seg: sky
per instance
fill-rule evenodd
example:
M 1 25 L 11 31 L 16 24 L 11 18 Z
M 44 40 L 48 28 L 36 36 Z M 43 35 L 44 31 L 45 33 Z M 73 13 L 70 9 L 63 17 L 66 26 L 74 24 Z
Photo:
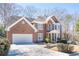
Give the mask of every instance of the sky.
M 48 9 L 46 8 L 51 9 L 58 8 L 67 10 L 67 12 L 71 14 L 75 13 L 79 13 L 79 3 L 24 3 L 22 4 L 18 4 L 22 6 L 22 7 L 31 6 L 32 6 L 39 9 L 46 9 L 44 8 Z M 71 21 L 70 24 L 70 30 L 74 29 L 73 28 L 73 22 L 75 21 Z
M 41 9 L 45 8 L 49 8 L 53 9 L 54 8 L 58 8 L 65 9 L 70 13 L 78 12 L 79 10 L 79 3 L 20 3 L 19 5 L 23 6 L 21 7 L 30 6 L 35 6 L 33 7 Z

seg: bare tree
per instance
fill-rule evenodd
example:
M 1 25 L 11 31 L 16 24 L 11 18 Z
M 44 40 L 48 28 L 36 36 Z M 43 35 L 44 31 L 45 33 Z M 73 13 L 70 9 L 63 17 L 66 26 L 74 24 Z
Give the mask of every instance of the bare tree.
M 38 9 L 36 14 L 35 12 L 35 16 L 42 16 L 47 17 L 52 15 L 57 16 L 61 18 L 66 14 L 66 10 L 64 9 L 55 8 L 51 9 L 46 8 L 42 9 Z
M 47 17 L 53 15 L 53 11 L 50 9 L 39 9 L 38 9 L 36 14 L 35 12 L 35 16 L 42 16 Z
M 1 3 L 0 6 L 0 15 L 5 26 L 8 21 L 8 18 L 6 17 L 15 16 L 19 15 L 19 14 L 21 11 L 21 7 L 18 5 L 11 3 Z
M 34 15 L 37 11 L 38 10 L 34 7 L 32 6 L 25 6 L 27 7 L 23 8 L 22 15 L 30 18 L 34 16 Z

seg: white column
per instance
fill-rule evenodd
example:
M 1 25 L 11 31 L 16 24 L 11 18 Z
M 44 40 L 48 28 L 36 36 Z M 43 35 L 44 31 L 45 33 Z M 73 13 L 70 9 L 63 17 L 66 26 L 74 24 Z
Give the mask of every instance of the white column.
M 56 41 L 57 43 L 58 34 L 57 32 L 56 35 Z
M 52 41 L 52 33 L 50 33 L 51 37 L 51 43 Z
M 56 39 L 55 38 L 55 32 L 54 35 L 54 43 Z
M 56 41 L 57 43 L 57 38 L 58 34 L 56 32 Z

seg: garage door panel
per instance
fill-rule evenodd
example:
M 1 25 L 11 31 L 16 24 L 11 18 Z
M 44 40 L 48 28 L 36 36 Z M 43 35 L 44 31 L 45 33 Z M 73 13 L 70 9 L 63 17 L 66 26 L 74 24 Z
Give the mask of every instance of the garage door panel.
M 14 44 L 19 43 L 32 43 L 32 34 L 13 34 L 13 43 L 16 43 Z

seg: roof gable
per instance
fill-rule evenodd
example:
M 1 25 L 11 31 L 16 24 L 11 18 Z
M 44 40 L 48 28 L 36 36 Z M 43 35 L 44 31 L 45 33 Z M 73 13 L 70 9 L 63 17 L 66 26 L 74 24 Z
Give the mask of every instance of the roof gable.
M 14 23 L 19 19 L 20 19 L 24 16 L 10 16 L 6 18 L 8 19 L 5 19 L 9 21 L 6 21 L 5 26 L 6 24 L 6 28 L 7 28 Z M 26 18 L 28 20 L 30 21 L 28 22 L 31 22 L 35 19 L 33 18 L 23 17 Z
M 59 21 L 57 17 L 55 16 L 50 17 L 57 23 L 59 23 Z
M 6 29 L 8 31 L 19 22 L 22 20 L 25 20 L 35 31 L 36 33 L 37 31 L 37 30 L 28 20 L 24 17 L 21 18 L 15 22 Z
M 49 16 L 46 20 L 45 22 L 47 23 L 50 19 L 52 23 L 55 23 L 54 19 L 53 21 L 52 18 Z
M 44 24 L 48 23 L 49 19 L 52 23 L 56 23 L 55 22 L 50 16 L 46 18 L 44 17 L 38 17 L 35 21 L 34 19 L 33 23 L 37 23 Z

